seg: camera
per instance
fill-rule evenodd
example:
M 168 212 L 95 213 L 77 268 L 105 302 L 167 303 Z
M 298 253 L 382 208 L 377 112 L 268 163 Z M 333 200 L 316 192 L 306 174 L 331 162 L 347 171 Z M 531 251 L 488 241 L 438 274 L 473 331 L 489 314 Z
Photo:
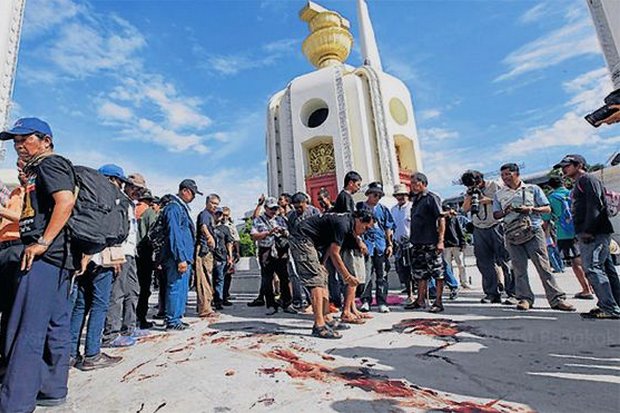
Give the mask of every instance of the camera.
M 612 105 L 620 105 L 620 88 L 611 93 L 604 99 L 605 105 L 601 107 L 589 114 L 585 116 L 585 120 L 593 126 L 598 127 L 601 125 L 602 121 L 606 119 L 619 110 L 619 109 L 610 107 Z
M 483 195 L 481 190 L 478 188 L 483 181 L 483 175 L 479 171 L 467 170 L 461 177 L 461 181 L 463 185 L 467 187 L 467 192 L 465 193 L 471 197 L 470 211 L 472 215 L 477 215 L 480 211 L 480 200 Z

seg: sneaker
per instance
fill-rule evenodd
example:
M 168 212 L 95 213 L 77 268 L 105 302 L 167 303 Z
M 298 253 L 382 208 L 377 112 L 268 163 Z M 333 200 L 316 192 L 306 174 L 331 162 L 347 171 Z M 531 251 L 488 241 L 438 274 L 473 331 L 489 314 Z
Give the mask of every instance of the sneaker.
M 570 304 L 569 304 L 564 301 L 560 301 L 559 303 L 551 307 L 553 309 L 561 311 L 573 312 L 576 311 L 576 308 Z
M 449 300 L 456 300 L 458 297 L 458 288 L 452 288 L 454 289 L 450 289 L 449 298 Z
M 127 347 L 132 346 L 136 344 L 136 340 L 134 337 L 122 335 L 118 335 L 117 337 L 110 341 L 106 341 L 102 342 L 102 347 L 108 347 L 112 348 L 121 347 Z
M 384 304 L 379 306 L 379 310 L 377 310 L 381 313 L 388 313 L 390 312 L 390 308 L 386 305 L 385 306 Z
M 586 313 L 580 313 L 580 316 L 585 319 L 620 319 L 620 315 L 611 314 L 603 311 L 599 308 L 595 308 L 590 311 Z
M 594 296 L 593 295 L 589 293 L 580 292 L 574 295 L 575 300 L 576 299 L 593 300 L 594 298 Z
M 248 307 L 260 307 L 265 306 L 265 301 L 261 299 L 258 298 L 248 303 L 247 304 Z
M 70 356 L 69 364 L 70 368 L 73 367 L 75 367 L 82 362 L 83 358 L 80 354 L 76 357 Z
M 365 302 L 361 305 L 360 310 L 362 312 L 368 312 L 370 311 L 370 307 L 369 303 Z
M 520 310 L 525 311 L 529 310 L 532 306 L 530 302 L 526 300 L 520 300 L 516 306 L 516 309 Z
M 223 307 L 224 306 L 230 307 L 228 306 L 233 306 L 233 303 L 232 302 L 228 300 L 224 300 L 222 303 Z
M 89 371 L 102 368 L 110 367 L 115 365 L 121 362 L 123 358 L 119 356 L 111 356 L 101 352 L 98 355 L 90 357 L 84 357 L 83 361 L 76 367 L 83 371 Z
M 151 329 L 154 325 L 154 323 L 153 322 L 145 321 L 140 321 L 139 326 L 140 329 L 145 330 Z
M 516 305 L 518 304 L 518 300 L 514 297 L 507 297 L 502 304 L 507 305 Z
M 56 398 L 52 398 L 37 396 L 36 401 L 36 405 L 42 407 L 54 407 L 59 406 L 65 403 L 66 401 L 66 397 Z
M 155 315 L 154 314 L 153 319 L 160 320 L 164 320 L 165 318 L 165 314 L 159 314 L 159 313 Z
M 187 329 L 189 327 L 183 323 L 179 323 L 177 324 L 171 324 L 166 326 L 166 330 L 177 331 L 182 331 Z
M 140 338 L 149 336 L 152 334 L 151 331 L 144 329 L 136 329 L 138 328 L 134 329 L 130 335 L 131 337 L 136 338 Z
M 411 297 L 408 297 L 404 302 L 404 304 L 405 306 L 413 304 L 415 301 L 415 299 Z

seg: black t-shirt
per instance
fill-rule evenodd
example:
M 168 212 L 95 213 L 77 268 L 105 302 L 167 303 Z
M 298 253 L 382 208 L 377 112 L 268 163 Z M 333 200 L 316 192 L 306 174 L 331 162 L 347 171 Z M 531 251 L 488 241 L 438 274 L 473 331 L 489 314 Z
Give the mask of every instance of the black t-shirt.
M 438 243 L 438 233 L 437 222 L 442 213 L 441 202 L 439 196 L 429 191 L 413 196 L 411 212 L 411 234 L 410 239 L 412 244 L 416 245 L 427 244 L 432 244 L 434 245 Z
M 345 213 L 339 214 L 333 213 L 329 213 L 321 216 L 313 216 L 305 220 L 298 225 L 297 234 L 311 239 L 317 249 L 321 250 L 328 247 L 333 243 L 343 246 L 350 246 L 354 239 L 353 231 L 354 225 L 354 219 L 351 214 Z
M 59 156 L 50 156 L 45 158 L 33 168 L 28 181 L 22 214 L 19 223 L 22 242 L 26 245 L 35 243 L 43 234 L 50 220 L 55 203 L 53 194 L 60 191 L 75 191 L 76 183 L 73 168 L 69 161 Z M 78 268 L 73 259 L 80 260 L 72 254 L 68 229 L 66 225 L 41 257 L 44 261 L 57 267 L 72 270 Z
M 330 212 L 339 213 L 350 213 L 355 211 L 355 203 L 351 194 L 343 189 L 338 195 L 333 207 Z
M 218 261 L 223 262 L 227 261 L 228 252 L 226 246 L 230 243 L 234 242 L 232 235 L 229 228 L 224 224 L 220 224 L 214 227 L 214 236 L 216 244 L 213 254 L 214 260 Z
M 296 233 L 298 227 L 301 222 L 313 216 L 320 215 L 320 211 L 315 207 L 309 204 L 304 212 L 300 217 L 297 212 L 298 211 L 293 210 L 289 212 L 287 216 L 288 228 L 290 233 L 292 234 Z
M 605 197 L 605 189 L 601 181 L 596 177 L 590 174 L 585 174 L 578 179 L 572 191 L 572 215 L 576 234 L 588 233 L 593 235 L 604 234 L 610 234 L 614 232 L 613 226 L 609 218 L 607 203 Z

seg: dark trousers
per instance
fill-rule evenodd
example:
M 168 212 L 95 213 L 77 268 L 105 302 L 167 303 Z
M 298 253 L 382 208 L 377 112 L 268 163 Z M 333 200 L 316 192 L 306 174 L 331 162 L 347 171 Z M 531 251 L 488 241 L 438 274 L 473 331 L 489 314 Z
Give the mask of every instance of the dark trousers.
M 259 255 L 261 266 L 261 293 L 265 298 L 267 308 L 277 308 L 273 287 L 273 279 L 276 273 L 280 282 L 280 306 L 287 307 L 291 302 L 291 295 L 289 285 L 289 280 L 287 264 L 288 258 L 271 258 L 269 249 L 260 249 Z
M 0 412 L 32 412 L 35 408 L 37 395 L 48 398 L 59 398 L 66 397 L 69 366 L 70 340 L 70 327 L 69 272 L 37 259 L 33 264 L 31 270 L 20 278 L 14 304 L 7 328 L 7 346 L 9 361 L 0 394 Z
M 23 251 L 23 245 L 10 241 L 11 242 L 0 243 L 0 311 L 1 315 L 0 328 L 0 354 L 3 358 L 6 357 L 5 350 L 5 341 L 8 322 L 14 301 L 20 275 L 21 256 Z
M 340 274 L 336 270 L 335 266 L 332 264 L 331 259 L 328 259 L 326 265 L 328 272 L 328 282 L 329 302 L 333 303 L 338 308 L 342 307 L 343 303 L 343 299 L 346 288 L 346 286 Z
M 136 259 L 138 283 L 139 283 L 139 295 L 136 310 L 136 316 L 139 323 L 143 323 L 147 321 L 148 305 L 151 292 L 151 286 L 153 279 L 153 271 L 154 267 L 152 257 L 152 249 L 149 247 L 143 247 L 138 250 L 138 255 Z
M 494 298 L 502 296 L 498 286 L 498 277 L 496 265 L 500 266 L 504 272 L 504 280 L 506 292 L 510 296 L 514 295 L 515 283 L 513 275 L 506 265 L 509 256 L 505 248 L 503 232 L 500 224 L 493 227 L 484 229 L 474 227 L 474 252 L 476 259 L 476 264 L 481 274 L 483 291 L 487 297 Z
M 234 269 L 227 263 L 224 269 L 224 277 L 223 294 L 223 298 L 225 301 L 229 300 L 230 296 L 230 290 Z
M 366 256 L 366 280 L 361 297 L 362 302 L 371 304 L 372 300 L 372 296 L 373 282 L 372 275 L 374 271 L 376 281 L 376 305 L 387 305 L 387 299 L 389 287 L 385 269 L 386 258 L 384 254 L 381 254 L 376 251 L 372 256 Z

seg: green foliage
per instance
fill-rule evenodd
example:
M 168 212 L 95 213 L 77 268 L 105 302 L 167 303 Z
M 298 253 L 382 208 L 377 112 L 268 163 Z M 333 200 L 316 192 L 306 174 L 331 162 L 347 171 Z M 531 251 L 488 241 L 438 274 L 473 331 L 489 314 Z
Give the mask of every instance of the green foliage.
M 588 172 L 594 172 L 599 170 L 604 169 L 605 166 L 603 164 L 599 163 L 592 165 L 588 168 Z
M 242 257 L 252 257 L 256 256 L 256 247 L 255 242 L 251 239 L 250 232 L 252 226 L 252 222 L 250 219 L 246 219 L 245 225 L 243 229 L 240 233 L 240 253 Z

